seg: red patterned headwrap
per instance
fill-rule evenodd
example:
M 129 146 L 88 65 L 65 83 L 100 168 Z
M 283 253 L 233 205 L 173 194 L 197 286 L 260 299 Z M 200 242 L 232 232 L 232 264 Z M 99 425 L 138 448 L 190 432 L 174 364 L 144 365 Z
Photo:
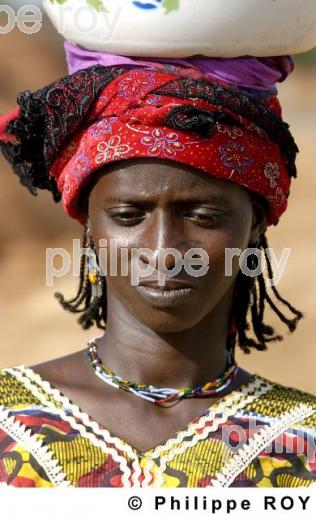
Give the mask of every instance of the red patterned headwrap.
M 296 177 L 295 157 L 298 150 L 286 123 L 282 119 L 281 107 L 275 94 L 260 102 L 222 81 L 211 81 L 195 70 L 178 67 L 151 70 L 138 66 L 94 66 L 67 76 L 33 93 L 26 91 L 18 96 L 18 108 L 0 119 L 0 146 L 24 185 L 35 195 L 37 187 L 51 190 L 55 201 L 62 199 L 65 212 L 83 225 L 85 221 L 81 201 L 83 190 L 97 170 L 106 164 L 137 157 L 166 159 L 194 167 L 210 176 L 237 183 L 265 198 L 268 202 L 267 223 L 276 225 L 281 215 L 285 211 L 290 190 L 291 177 Z

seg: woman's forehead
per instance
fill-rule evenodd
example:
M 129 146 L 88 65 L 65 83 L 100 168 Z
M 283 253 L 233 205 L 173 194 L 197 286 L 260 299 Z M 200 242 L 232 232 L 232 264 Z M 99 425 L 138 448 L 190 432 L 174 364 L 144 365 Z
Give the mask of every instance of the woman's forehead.
M 193 198 L 197 196 L 201 198 L 211 196 L 229 200 L 233 196 L 238 196 L 247 192 L 247 190 L 238 184 L 225 180 L 215 178 L 204 172 L 189 166 L 170 161 L 152 160 L 136 160 L 112 165 L 99 172 L 98 178 L 93 187 L 93 197 L 104 196 L 109 197 L 126 198 L 134 196 L 143 197 L 167 195 L 179 198 Z

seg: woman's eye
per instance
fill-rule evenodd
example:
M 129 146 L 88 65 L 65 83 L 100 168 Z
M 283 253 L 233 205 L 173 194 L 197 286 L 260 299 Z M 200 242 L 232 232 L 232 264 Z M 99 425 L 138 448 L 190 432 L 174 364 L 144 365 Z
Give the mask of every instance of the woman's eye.
M 146 212 L 138 209 L 127 209 L 129 210 L 117 211 L 109 211 L 110 218 L 115 222 L 121 225 L 131 226 L 140 224 L 146 217 Z M 191 220 L 201 225 L 211 225 L 219 221 L 223 217 L 223 213 L 218 211 L 213 211 L 191 210 L 189 211 L 184 211 L 182 216 Z
M 144 218 L 144 214 L 143 212 L 135 211 L 125 211 L 123 212 L 111 212 L 110 215 L 113 220 L 121 224 L 126 225 L 135 225 L 135 224 L 140 222 Z
M 202 223 L 212 223 L 220 220 L 223 216 L 224 215 L 220 212 L 210 212 L 194 211 L 187 214 L 191 215 L 195 221 Z

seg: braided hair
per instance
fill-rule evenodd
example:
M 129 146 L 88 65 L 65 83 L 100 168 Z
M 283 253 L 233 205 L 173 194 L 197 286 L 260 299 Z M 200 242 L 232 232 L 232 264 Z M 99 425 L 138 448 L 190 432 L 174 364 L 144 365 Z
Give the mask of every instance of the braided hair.
M 26 186 L 33 195 L 37 195 L 37 188 L 51 190 L 55 202 L 60 201 L 61 197 L 54 178 L 49 174 L 49 169 L 64 146 L 69 142 L 71 135 L 83 128 L 93 104 L 102 89 L 114 79 L 132 68 L 140 68 L 134 65 L 106 67 L 96 65 L 68 76 L 34 93 L 27 91 L 20 94 L 17 99 L 20 106 L 20 116 L 8 124 L 7 132 L 17 136 L 18 142 L 0 142 L 0 146 L 4 155 L 11 163 L 22 184 Z M 252 349 L 265 350 L 268 342 L 282 340 L 283 336 L 275 334 L 274 328 L 264 323 L 264 312 L 266 302 L 292 333 L 296 329 L 298 321 L 304 316 L 281 296 L 273 284 L 272 291 L 276 301 L 268 294 L 264 277 L 262 273 L 255 277 L 245 276 L 241 270 L 236 278 L 229 320 L 229 332 L 227 336 L 227 349 L 233 352 L 236 344 L 246 353 L 250 353 Z M 234 89 L 214 84 L 202 79 L 177 78 L 152 91 L 153 94 L 171 95 L 183 98 L 200 98 L 212 104 L 228 107 L 237 114 L 243 115 L 268 134 L 270 139 L 279 145 L 290 177 L 297 177 L 295 160 L 298 149 L 286 123 L 262 104 L 251 99 L 251 97 Z M 54 293 L 64 309 L 70 312 L 81 314 L 77 321 L 86 330 L 94 325 L 101 329 L 106 329 L 107 313 L 107 297 L 105 277 L 100 275 L 102 294 L 97 296 L 93 294 L 92 287 L 88 274 L 87 255 L 85 247 L 81 260 L 78 292 L 73 299 L 66 300 L 61 293 Z M 186 105 L 173 109 L 165 117 L 164 124 L 172 128 L 195 132 L 203 136 L 211 137 L 213 129 L 218 122 L 238 126 L 238 120 L 220 112 L 213 112 Z M 257 245 L 258 249 L 263 249 L 267 264 L 269 277 L 273 279 L 273 271 L 267 251 L 268 242 L 264 232 Z M 295 315 L 289 319 L 278 307 L 281 302 Z M 249 326 L 248 316 L 249 310 L 255 339 L 248 337 Z M 85 223 L 82 244 L 87 245 L 88 229 Z M 253 302 L 249 302 L 252 294 Z

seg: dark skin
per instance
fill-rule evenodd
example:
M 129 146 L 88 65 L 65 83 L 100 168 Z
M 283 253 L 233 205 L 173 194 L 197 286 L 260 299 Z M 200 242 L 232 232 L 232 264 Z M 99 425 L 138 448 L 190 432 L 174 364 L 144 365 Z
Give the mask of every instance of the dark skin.
M 117 276 L 106 276 L 108 317 L 106 331 L 97 341 L 99 357 L 115 373 L 130 380 L 161 387 L 195 386 L 216 379 L 224 372 L 226 360 L 226 336 L 234 286 L 239 269 L 239 257 L 234 257 L 232 264 L 232 276 L 225 276 L 224 263 L 225 248 L 239 248 L 243 251 L 251 244 L 256 243 L 267 227 L 263 209 L 245 188 L 232 182 L 212 178 L 186 165 L 159 159 L 134 159 L 114 163 L 99 172 L 90 188 L 87 209 L 90 234 L 99 257 L 99 239 L 116 239 L 118 244 L 117 266 L 121 265 L 120 245 L 127 240 L 129 276 L 121 276 L 119 268 Z M 145 452 L 165 441 L 229 393 L 248 383 L 252 375 L 241 368 L 229 389 L 215 397 L 182 400 L 171 407 L 163 408 L 125 391 L 111 387 L 94 375 L 87 362 L 84 350 L 31 367 L 45 379 L 49 381 L 107 430 L 128 442 L 136 451 Z M 210 268 L 203 277 L 194 278 L 182 271 L 176 276 L 193 280 L 196 285 L 193 296 L 178 306 L 170 308 L 157 307 L 142 297 L 131 283 L 131 248 L 149 247 L 154 255 L 151 261 L 155 261 L 160 248 L 177 248 L 182 255 L 192 247 L 201 247 L 208 253 Z M 174 259 L 170 254 L 166 259 L 166 269 L 174 267 Z M 141 261 L 145 267 L 149 260 L 143 255 Z M 109 253 L 107 267 L 109 274 Z

